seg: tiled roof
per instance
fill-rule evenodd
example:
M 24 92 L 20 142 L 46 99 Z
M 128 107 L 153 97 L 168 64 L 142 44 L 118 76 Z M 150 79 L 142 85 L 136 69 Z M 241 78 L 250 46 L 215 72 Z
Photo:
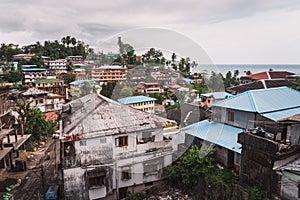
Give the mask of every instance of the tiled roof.
M 131 96 L 133 97 L 128 97 L 120 99 L 118 99 L 118 102 L 124 104 L 128 104 L 139 103 L 143 102 L 156 101 L 157 99 L 145 96 Z
M 264 113 L 290 109 L 300 107 L 300 92 L 287 87 L 279 87 L 275 88 L 265 89 L 253 90 L 247 91 L 219 102 L 215 103 L 213 106 L 230 108 L 231 109 L 246 111 L 251 112 Z
M 287 76 L 294 75 L 294 73 L 286 71 L 270 71 L 268 72 L 272 80 L 273 79 L 283 79 L 287 77 Z
M 47 112 L 49 113 L 45 113 L 45 120 L 48 121 L 54 121 L 58 119 L 58 115 L 54 112 Z
M 245 79 L 245 78 L 248 79 L 256 80 L 273 79 L 284 79 L 288 76 L 291 75 L 295 74 L 294 73 L 286 71 L 264 71 L 266 72 L 261 72 L 253 74 L 247 76 L 243 76 L 240 78 Z
M 296 86 L 296 84 L 290 81 L 281 79 L 282 80 L 275 79 L 277 80 L 273 80 L 272 79 L 268 80 L 260 80 L 253 82 L 248 83 L 235 86 L 227 88 L 226 90 L 230 92 L 242 93 L 243 92 L 250 90 L 260 89 L 269 88 L 279 87 L 283 86 L 292 87 Z
M 237 142 L 239 133 L 243 132 L 243 129 L 238 128 L 219 123 L 213 122 L 207 121 L 209 120 L 204 120 L 186 127 L 185 127 L 180 130 L 188 134 L 212 143 L 216 144 L 225 148 L 236 152 L 240 154 L 241 152 L 241 146 L 242 145 Z

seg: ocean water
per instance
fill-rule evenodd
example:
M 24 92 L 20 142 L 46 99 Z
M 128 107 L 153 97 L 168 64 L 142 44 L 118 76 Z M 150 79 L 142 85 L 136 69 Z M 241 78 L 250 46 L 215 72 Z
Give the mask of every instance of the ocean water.
M 209 75 L 210 75 L 212 71 L 223 74 L 224 75 L 229 71 L 234 72 L 235 70 L 239 70 L 239 76 L 241 76 L 245 75 L 245 70 L 250 70 L 252 74 L 260 72 L 267 71 L 271 69 L 275 71 L 287 71 L 295 73 L 300 75 L 300 64 L 218 64 L 214 65 L 210 64 L 204 65 L 206 64 L 202 64 L 190 70 L 192 73 L 197 72 L 203 73 L 203 72 L 208 74 Z

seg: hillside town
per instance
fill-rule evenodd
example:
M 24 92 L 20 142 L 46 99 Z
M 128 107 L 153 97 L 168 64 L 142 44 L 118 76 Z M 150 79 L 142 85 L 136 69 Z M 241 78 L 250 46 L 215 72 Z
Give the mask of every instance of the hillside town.
M 241 72 L 237 69 L 223 74 L 212 71 L 192 73 L 199 65 L 188 57 L 183 58 L 174 53 L 168 59 L 160 49 L 151 48 L 141 55 L 137 55 L 133 47 L 118 38 L 119 52 L 96 53 L 89 46 L 73 37 L 67 36 L 59 40 L 33 44 L 21 48 L 12 44 L 2 44 L 0 50 L 0 198 L 5 199 L 104 199 L 241 199 L 299 199 L 300 191 L 300 74 L 293 72 L 267 68 L 255 74 L 250 71 Z

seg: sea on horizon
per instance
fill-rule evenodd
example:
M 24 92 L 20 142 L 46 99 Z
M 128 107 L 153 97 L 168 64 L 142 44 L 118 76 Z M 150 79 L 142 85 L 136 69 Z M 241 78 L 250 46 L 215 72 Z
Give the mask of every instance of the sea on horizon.
M 228 71 L 234 72 L 235 70 L 239 70 L 239 76 L 241 76 L 245 75 L 245 71 L 246 71 L 250 70 L 252 74 L 265 71 L 269 71 L 271 69 L 275 71 L 287 71 L 292 72 L 296 74 L 300 74 L 300 64 L 199 64 L 199 65 L 193 68 L 191 68 L 191 73 L 196 73 L 194 72 L 202 73 L 206 73 L 210 75 L 212 71 L 223 74 L 224 77 Z

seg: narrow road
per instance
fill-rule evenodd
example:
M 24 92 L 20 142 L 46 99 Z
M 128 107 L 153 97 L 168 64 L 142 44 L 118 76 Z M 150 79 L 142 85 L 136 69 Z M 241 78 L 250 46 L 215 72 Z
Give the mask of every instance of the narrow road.
M 21 186 L 13 192 L 14 196 L 14 199 L 21 200 L 25 200 L 29 199 L 34 200 L 45 199 L 45 194 L 47 190 L 50 185 L 59 185 L 59 180 L 56 166 L 57 167 L 59 160 L 59 141 L 54 139 L 51 145 L 50 143 L 49 149 L 45 151 L 45 155 L 36 166 L 35 168 L 30 170 L 25 180 L 22 180 Z M 51 154 L 49 161 L 46 159 L 46 155 L 49 150 Z

